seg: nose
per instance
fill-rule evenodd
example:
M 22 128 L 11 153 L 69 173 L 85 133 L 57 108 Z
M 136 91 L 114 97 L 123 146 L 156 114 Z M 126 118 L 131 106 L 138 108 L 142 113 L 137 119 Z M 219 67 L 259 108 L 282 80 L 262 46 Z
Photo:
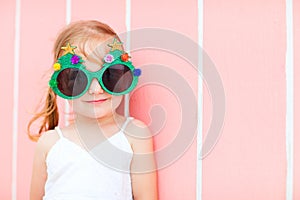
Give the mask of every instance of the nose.
M 88 89 L 89 94 L 99 94 L 104 93 L 104 91 L 99 83 L 97 79 L 94 78 L 91 83 L 89 90 Z

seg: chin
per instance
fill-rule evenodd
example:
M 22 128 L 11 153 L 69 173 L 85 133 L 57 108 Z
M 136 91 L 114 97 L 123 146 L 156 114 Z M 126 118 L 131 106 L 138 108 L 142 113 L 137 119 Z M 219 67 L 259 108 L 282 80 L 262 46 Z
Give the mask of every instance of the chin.
M 95 107 L 89 106 L 92 108 L 88 109 L 76 109 L 74 113 L 83 117 L 89 118 L 91 119 L 95 119 L 102 118 L 107 116 L 112 115 L 113 111 L 110 107 L 110 109 L 106 108 L 99 107 Z

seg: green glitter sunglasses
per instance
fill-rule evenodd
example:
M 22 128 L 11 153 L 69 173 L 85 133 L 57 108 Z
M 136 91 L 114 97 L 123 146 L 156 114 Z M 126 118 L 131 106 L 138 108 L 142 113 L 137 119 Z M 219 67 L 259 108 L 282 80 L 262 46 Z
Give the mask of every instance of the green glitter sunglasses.
M 112 95 L 123 95 L 128 93 L 136 87 L 138 80 L 138 78 L 141 74 L 141 70 L 134 67 L 129 59 L 128 54 L 119 49 L 116 45 L 120 45 L 122 43 L 117 43 L 115 39 L 112 45 L 110 43 L 111 50 L 104 58 L 104 63 L 102 68 L 95 72 L 88 71 L 84 65 L 81 56 L 76 55 L 73 50 L 77 47 L 72 47 L 69 43 L 66 47 L 62 47 L 66 52 L 66 54 L 60 57 L 57 62 L 53 66 L 54 72 L 49 82 L 49 85 L 56 94 L 61 97 L 67 99 L 74 99 L 80 97 L 87 92 L 93 79 L 97 79 L 103 90 Z

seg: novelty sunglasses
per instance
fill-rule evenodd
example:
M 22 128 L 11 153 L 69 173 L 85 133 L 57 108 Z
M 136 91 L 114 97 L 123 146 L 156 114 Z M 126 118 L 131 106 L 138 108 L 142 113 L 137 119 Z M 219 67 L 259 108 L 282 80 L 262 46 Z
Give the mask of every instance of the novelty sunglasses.
M 118 96 L 126 94 L 133 90 L 136 86 L 138 81 L 138 78 L 141 74 L 141 70 L 134 67 L 129 59 L 128 54 L 116 47 L 116 43 L 120 46 L 121 43 L 117 43 L 115 38 L 113 43 L 108 45 L 111 47 L 111 51 L 104 57 L 104 63 L 101 69 L 95 72 L 88 71 L 82 63 L 84 62 L 81 57 L 75 54 L 73 50 L 77 47 L 71 47 L 69 43 L 66 47 L 62 47 L 66 52 L 66 54 L 60 57 L 57 62 L 53 66 L 54 72 L 49 82 L 49 85 L 56 94 L 61 97 L 67 99 L 74 99 L 80 97 L 87 92 L 93 79 L 97 79 L 103 90 L 110 94 Z

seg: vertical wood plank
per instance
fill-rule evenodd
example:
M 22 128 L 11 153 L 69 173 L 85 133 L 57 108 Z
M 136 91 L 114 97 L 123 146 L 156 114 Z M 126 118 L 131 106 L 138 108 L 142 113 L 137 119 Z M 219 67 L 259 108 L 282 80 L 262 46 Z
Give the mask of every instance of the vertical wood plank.
M 162 150 L 167 149 L 178 135 L 182 121 L 181 119 L 184 107 L 182 99 L 176 99 L 178 94 L 173 93 L 175 88 L 169 88 L 167 84 L 163 84 L 163 80 L 156 80 L 155 77 L 160 74 L 148 74 L 157 64 L 174 71 L 188 83 L 196 98 L 197 96 L 197 71 L 191 63 L 185 62 L 181 55 L 176 55 L 156 48 L 151 50 L 140 49 L 140 50 L 132 49 L 132 59 L 138 68 L 148 64 L 151 64 L 145 67 L 145 71 L 141 78 L 141 82 L 148 82 L 147 85 L 139 87 L 132 95 L 130 106 L 131 112 L 134 116 L 141 119 L 154 129 L 161 128 L 161 130 L 152 130 L 156 134 L 154 138 L 156 150 Z M 197 43 L 198 30 L 197 13 L 197 1 L 142 1 L 132 0 L 132 24 L 132 30 L 140 28 L 152 27 L 171 30 L 184 35 Z M 159 194 L 159 199 L 165 200 L 170 199 L 196 199 L 196 143 L 194 139 L 191 145 L 178 160 L 174 160 L 158 172 Z M 154 41 L 158 38 L 145 38 L 145 41 Z M 164 127 L 155 127 L 161 125 L 165 119 Z M 140 39 L 132 36 L 131 41 Z M 165 78 L 172 74 L 164 74 Z M 196 124 L 197 116 L 193 116 Z M 166 50 L 172 51 L 171 46 Z M 181 43 L 177 39 L 174 43 Z M 169 157 L 175 156 L 171 153 Z M 185 48 L 183 43 L 181 48 Z M 160 85 L 155 85 L 160 81 Z M 195 106 L 194 110 L 198 110 Z M 151 80 L 154 81 L 151 85 Z
M 73 0 L 72 3 L 72 21 L 81 20 L 90 20 L 94 19 L 105 23 L 112 27 L 117 33 L 120 33 L 126 31 L 125 22 L 125 1 L 111 0 L 113 1 L 95 0 L 86 0 L 88 1 Z
M 55 38 L 59 29 L 65 24 L 65 6 L 64 1 L 55 0 L 50 3 L 46 4 L 44 2 L 36 0 L 23 0 L 21 10 L 22 15 L 21 20 L 21 35 L 20 66 L 19 85 L 20 89 L 19 96 L 19 122 L 18 145 L 18 157 L 17 162 L 18 166 L 17 173 L 17 199 L 27 199 L 29 195 L 33 155 L 35 144 L 29 140 L 26 133 L 27 124 L 40 100 L 44 99 L 48 86 L 48 81 L 51 74 L 49 74 L 53 61 L 53 55 L 52 51 Z
M 13 86 L 14 46 L 14 41 L 15 9 L 15 1 L 7 1 L 1 4 L 0 11 L 0 15 L 1 19 L 6 19 L 0 21 L 1 32 L 0 43 L 2 47 L 0 50 L 0 55 L 2 63 L 2 73 L 0 73 L 0 91 L 3 97 L 1 101 L 0 108 L 2 114 L 0 118 L 1 130 L 2 130 L 0 144 L 1 149 L 0 154 L 1 167 L 0 174 L 1 179 L 0 184 L 0 199 L 11 199 L 12 170 L 12 139 L 13 115 L 12 111 L 13 103 Z
M 273 1 L 212 1 L 204 1 L 204 47 L 214 61 L 222 77 L 226 95 L 226 116 L 223 133 L 213 152 L 203 162 L 203 200 L 214 199 L 261 199 L 280 200 L 285 198 L 286 164 L 285 139 L 285 108 L 286 104 L 285 81 L 285 53 L 286 49 L 285 18 L 285 1 L 281 0 Z

